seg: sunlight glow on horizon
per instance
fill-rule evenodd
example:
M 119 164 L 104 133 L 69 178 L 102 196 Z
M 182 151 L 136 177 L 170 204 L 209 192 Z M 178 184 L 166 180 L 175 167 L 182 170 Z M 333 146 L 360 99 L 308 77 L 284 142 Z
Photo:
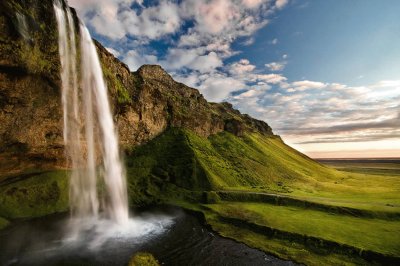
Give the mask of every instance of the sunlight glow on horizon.
M 291 139 L 286 140 L 283 136 L 285 143 L 312 158 L 400 158 L 400 140 L 395 141 L 387 140 L 364 142 L 350 142 L 324 143 L 302 144 L 296 144 L 291 141 Z

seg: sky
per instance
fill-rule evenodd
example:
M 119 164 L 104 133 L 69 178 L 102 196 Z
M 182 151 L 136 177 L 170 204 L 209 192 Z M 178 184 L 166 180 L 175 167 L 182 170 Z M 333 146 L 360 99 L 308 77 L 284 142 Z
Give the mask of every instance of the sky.
M 229 0 L 69 0 L 69 4 L 75 8 L 95 39 L 99 40 L 107 49 L 124 62 L 134 71 L 144 64 L 159 64 L 177 80 L 200 90 L 207 100 L 215 102 L 229 101 L 242 112 L 267 122 L 286 143 L 314 158 L 396 157 L 400 157 L 400 15 L 400 2 L 396 0 Z

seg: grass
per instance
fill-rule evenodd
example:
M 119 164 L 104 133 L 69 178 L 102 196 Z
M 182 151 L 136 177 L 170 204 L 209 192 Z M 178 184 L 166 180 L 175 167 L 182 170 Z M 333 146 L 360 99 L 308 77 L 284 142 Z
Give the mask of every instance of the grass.
M 275 239 L 242 227 L 243 226 L 235 226 L 231 224 L 222 222 L 218 219 L 216 215 L 206 212 L 206 220 L 212 227 L 216 231 L 222 236 L 238 240 L 252 247 L 257 248 L 275 256 L 288 260 L 291 260 L 308 265 L 367 265 L 371 264 L 361 258 L 354 256 L 345 256 L 347 255 L 319 251 L 315 252 L 305 248 L 304 245 L 297 243 L 287 239 Z
M 172 184 L 178 188 L 196 191 L 239 191 L 281 194 L 301 200 L 336 206 L 342 206 L 370 211 L 400 212 L 400 177 L 387 175 L 371 175 L 339 171 L 316 162 L 286 145 L 278 137 L 270 136 L 264 136 L 254 133 L 240 137 L 224 132 L 211 136 L 207 139 L 200 137 L 189 131 L 172 128 L 148 143 L 133 149 L 127 157 L 129 182 L 133 192 L 140 188 L 143 195 L 146 189 L 148 194 L 157 195 L 163 192 L 165 184 Z
M 149 143 L 133 150 L 128 158 L 128 170 L 131 180 L 146 180 L 147 191 L 153 190 L 153 195 L 168 195 L 167 201 L 181 205 L 189 200 L 195 204 L 199 203 L 199 197 L 188 197 L 191 191 L 203 192 L 200 201 L 209 204 L 217 215 L 274 228 L 290 235 L 312 237 L 341 245 L 348 245 L 352 251 L 370 250 L 379 254 L 399 256 L 400 214 L 400 180 L 397 176 L 387 175 L 374 175 L 339 171 L 319 163 L 285 145 L 279 137 L 248 133 L 241 137 L 224 132 L 205 138 L 200 137 L 189 131 L 171 128 Z M 216 218 L 208 211 L 198 208 L 208 216 L 207 221 L 220 233 L 272 253 L 281 257 L 312 265 L 331 264 L 368 264 L 359 254 L 337 254 L 321 247 L 313 248 L 297 241 L 293 247 L 291 240 L 269 237 L 267 242 L 258 242 L 266 239 L 263 235 Z M 293 207 L 283 201 L 276 205 L 272 204 L 249 202 L 247 194 L 268 193 L 277 197 L 282 196 L 304 203 Z M 217 191 L 234 192 L 242 192 L 241 196 L 230 202 L 222 202 Z M 344 206 L 356 211 L 351 214 L 341 212 Z M 323 208 L 308 208 L 308 201 Z M 164 184 L 174 184 L 169 187 Z M 136 179 L 132 179 L 136 172 Z
M 341 171 L 373 175 L 400 176 L 400 159 L 384 159 L 362 160 L 347 160 L 343 159 L 341 160 L 337 160 L 321 159 L 320 162 Z
M 278 206 L 260 203 L 224 203 L 208 205 L 212 210 L 223 216 L 236 218 L 272 228 L 276 228 L 288 232 L 292 232 L 349 245 L 365 250 L 370 250 L 385 254 L 400 256 L 400 222 L 397 220 L 391 221 L 380 219 L 371 219 L 347 216 L 312 210 L 298 207 Z

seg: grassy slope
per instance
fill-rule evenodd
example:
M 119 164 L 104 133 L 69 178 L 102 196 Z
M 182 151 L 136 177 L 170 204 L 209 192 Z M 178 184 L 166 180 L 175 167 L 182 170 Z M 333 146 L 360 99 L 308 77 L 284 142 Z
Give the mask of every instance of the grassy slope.
M 132 150 L 127 157 L 128 173 L 131 194 L 155 196 L 169 184 L 192 191 L 205 191 L 214 190 L 276 193 L 303 200 L 338 206 L 344 206 L 374 211 L 400 212 L 400 180 L 397 176 L 379 175 L 369 175 L 339 171 L 320 164 L 284 144 L 278 137 L 267 137 L 257 134 L 248 134 L 243 137 L 238 137 L 226 132 L 214 135 L 207 139 L 199 137 L 191 132 L 178 129 L 169 129 L 164 133 L 148 143 Z
M 129 157 L 130 183 L 133 185 L 143 178 L 147 180 L 147 190 L 154 195 L 168 195 L 167 200 L 171 201 L 178 196 L 180 203 L 190 191 L 236 191 L 251 193 L 271 193 L 326 205 L 343 206 L 370 211 L 400 212 L 400 181 L 397 176 L 383 175 L 369 175 L 339 171 L 325 166 L 314 161 L 286 145 L 277 137 L 267 137 L 256 134 L 248 134 L 240 138 L 225 132 L 204 139 L 190 132 L 177 129 L 171 129 L 149 143 L 133 150 Z M 240 203 L 228 202 L 218 203 L 218 196 L 212 192 L 207 192 L 202 202 L 217 203 L 212 205 L 202 205 L 208 207 L 212 207 L 212 212 L 204 211 L 209 223 L 222 234 L 245 242 L 280 256 L 311 264 L 344 262 L 349 263 L 360 263 L 361 258 L 355 259 L 342 254 L 318 256 L 317 252 L 305 252 L 301 243 L 287 245 L 290 239 L 270 238 L 268 244 L 261 242 L 264 237 L 256 233 L 237 234 L 238 228 L 213 218 L 215 215 L 239 218 L 254 223 L 286 231 L 333 241 L 385 254 L 400 255 L 398 239 L 400 223 L 396 218 L 387 219 L 376 219 L 329 213 L 318 210 L 313 210 L 302 207 L 282 207 L 270 204 L 246 202 L 246 197 L 239 199 Z M 167 187 L 161 180 L 168 181 L 175 185 Z M 337 233 L 337 227 L 344 230 Z
M 351 206 L 375 209 L 379 208 L 400 211 L 400 198 L 398 194 L 400 190 L 400 180 L 397 176 L 377 175 L 371 175 L 343 172 L 321 165 L 286 145 L 277 137 L 266 137 L 256 134 L 250 134 L 240 138 L 225 132 L 205 140 L 189 134 L 190 143 L 202 165 L 206 169 L 215 190 L 239 190 L 284 193 L 292 196 L 326 203 L 331 200 L 337 205 L 342 203 Z

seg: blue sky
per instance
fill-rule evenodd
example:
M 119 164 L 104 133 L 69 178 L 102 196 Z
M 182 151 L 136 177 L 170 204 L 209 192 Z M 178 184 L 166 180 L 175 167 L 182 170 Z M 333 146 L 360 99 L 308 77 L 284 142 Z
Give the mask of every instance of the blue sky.
M 398 78 L 400 71 L 400 21 L 399 17 L 400 11 L 400 2 L 387 0 L 382 1 L 356 0 L 347 1 L 343 0 L 324 0 L 322 1 L 295 1 L 280 12 L 275 15 L 269 26 L 263 28 L 255 34 L 256 41 L 249 50 L 244 50 L 243 56 L 258 64 L 270 60 L 277 60 L 282 53 L 290 54 L 290 62 L 283 72 L 288 79 L 297 80 L 306 78 L 326 82 L 338 82 L 350 85 L 360 85 L 377 82 L 381 80 L 394 79 Z M 279 41 L 275 48 L 262 52 L 268 43 L 268 37 L 275 36 Z
M 208 0 L 153 1 L 131 0 L 69 0 L 70 5 L 75 8 L 90 30 L 91 34 L 134 71 L 143 64 L 161 64 L 175 79 L 198 89 L 210 101 L 231 101 L 240 111 L 266 121 L 289 144 L 313 157 L 367 157 L 400 156 L 400 15 L 400 2 L 395 0 L 376 1 L 370 0 Z

